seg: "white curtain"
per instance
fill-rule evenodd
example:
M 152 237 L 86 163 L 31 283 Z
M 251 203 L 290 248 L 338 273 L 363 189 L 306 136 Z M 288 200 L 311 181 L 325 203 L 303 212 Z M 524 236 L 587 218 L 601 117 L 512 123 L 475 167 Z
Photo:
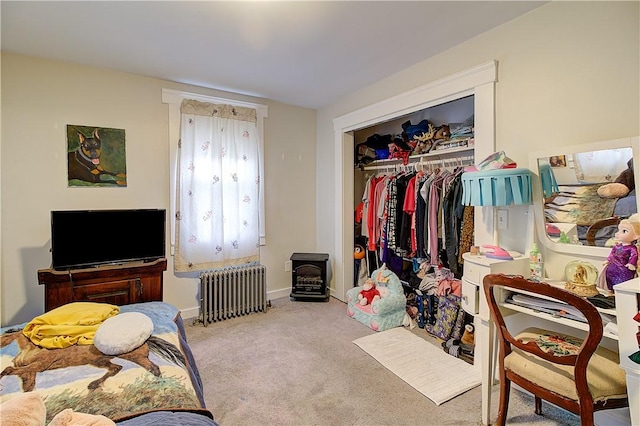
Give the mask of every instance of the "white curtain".
M 181 105 L 181 137 L 178 148 L 178 167 L 175 257 L 174 263 L 176 271 L 194 271 L 219 268 L 259 261 L 259 190 L 260 186 L 259 155 L 259 144 L 255 109 L 212 104 L 191 100 L 184 100 Z
M 618 177 L 621 172 L 627 168 L 627 161 L 632 158 L 632 152 L 631 148 L 621 148 L 619 149 L 613 149 L 580 153 L 574 155 L 575 170 L 577 181 L 585 183 L 612 182 Z

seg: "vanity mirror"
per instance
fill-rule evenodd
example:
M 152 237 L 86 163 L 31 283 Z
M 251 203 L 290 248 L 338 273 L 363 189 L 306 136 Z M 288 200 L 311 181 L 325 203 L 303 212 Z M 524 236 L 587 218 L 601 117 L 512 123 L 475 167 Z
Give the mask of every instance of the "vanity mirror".
M 611 248 L 606 246 L 617 229 L 618 220 L 640 211 L 635 189 L 626 195 L 615 198 L 604 198 L 598 195 L 598 188 L 614 181 L 630 164 L 636 182 L 640 182 L 638 171 L 640 164 L 640 137 L 634 137 L 587 144 L 552 148 L 530 153 L 529 158 L 530 168 L 534 176 L 533 185 L 534 214 L 538 240 L 551 250 L 576 255 L 607 257 Z

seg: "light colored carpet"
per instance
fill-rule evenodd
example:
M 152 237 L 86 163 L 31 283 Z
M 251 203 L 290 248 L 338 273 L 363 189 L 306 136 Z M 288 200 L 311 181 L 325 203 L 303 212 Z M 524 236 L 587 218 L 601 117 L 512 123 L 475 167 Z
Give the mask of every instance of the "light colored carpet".
M 346 304 L 333 298 L 328 302 L 297 302 L 282 298 L 273 300 L 269 311 L 227 320 L 204 327 L 185 320 L 187 336 L 202 378 L 206 403 L 221 426 L 286 426 L 330 425 L 387 426 L 429 425 L 438 426 L 476 426 L 480 424 L 480 385 L 438 406 L 364 352 L 352 342 L 358 338 L 375 334 L 372 330 L 346 315 Z M 534 415 L 533 397 L 512 389 L 507 423 L 511 425 L 556 426 L 579 426 L 576 416 L 544 403 L 543 416 Z M 439 342 L 422 329 L 416 328 L 411 332 L 443 352 Z M 498 386 L 494 386 L 492 404 L 493 419 L 497 414 Z
M 481 384 L 481 374 L 480 369 L 448 354 L 405 328 L 395 328 L 357 339 L 353 342 L 392 372 L 432 401 L 438 406 L 447 401 Z

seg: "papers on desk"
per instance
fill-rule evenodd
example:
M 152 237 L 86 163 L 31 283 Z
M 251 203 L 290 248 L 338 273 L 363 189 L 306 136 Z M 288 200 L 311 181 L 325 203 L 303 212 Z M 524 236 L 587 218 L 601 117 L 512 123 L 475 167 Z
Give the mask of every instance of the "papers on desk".
M 616 322 L 615 321 L 611 321 L 604 326 L 604 333 L 606 334 L 608 333 L 615 336 L 618 336 L 618 327 Z
M 572 306 L 562 302 L 549 300 L 522 294 L 515 293 L 506 299 L 506 302 L 529 308 L 533 310 L 548 313 L 554 316 L 565 318 L 587 323 L 586 319 L 579 310 Z M 600 312 L 605 330 L 610 323 L 614 324 L 608 328 L 614 328 L 616 320 L 615 316 Z M 617 330 L 617 325 L 615 328 Z M 617 334 L 617 332 L 612 334 Z

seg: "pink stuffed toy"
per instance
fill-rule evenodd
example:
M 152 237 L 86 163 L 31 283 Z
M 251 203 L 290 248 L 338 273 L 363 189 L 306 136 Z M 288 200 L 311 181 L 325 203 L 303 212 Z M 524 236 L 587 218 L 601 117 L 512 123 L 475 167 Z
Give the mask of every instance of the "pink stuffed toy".
M 372 278 L 367 279 L 363 285 L 363 290 L 358 294 L 359 304 L 363 306 L 373 303 L 376 300 L 380 299 L 380 293 L 376 287 L 375 283 Z

